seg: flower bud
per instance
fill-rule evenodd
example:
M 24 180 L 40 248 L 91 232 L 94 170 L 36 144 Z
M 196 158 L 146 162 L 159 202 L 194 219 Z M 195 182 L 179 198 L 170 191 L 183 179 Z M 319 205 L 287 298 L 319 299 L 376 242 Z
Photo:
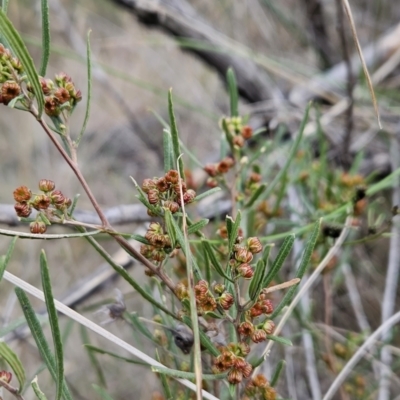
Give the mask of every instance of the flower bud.
M 266 333 L 266 334 L 270 335 L 274 332 L 275 328 L 275 325 L 273 321 L 271 320 L 267 320 L 264 324 L 262 328 Z
M 177 170 L 170 170 L 165 174 L 165 178 L 167 182 L 172 184 L 174 185 L 178 183 L 179 181 L 179 174 Z
M 44 109 L 46 114 L 50 116 L 58 116 L 60 113 L 60 109 L 58 106 L 58 100 L 56 97 L 52 96 L 46 96 L 45 99 Z
M 229 171 L 229 169 L 233 166 L 234 162 L 234 160 L 230 157 L 225 157 L 224 159 L 219 162 L 217 166 L 217 170 L 221 173 L 225 173 Z
M 208 178 L 206 182 L 206 185 L 211 188 L 214 188 L 218 186 L 218 184 L 217 180 L 216 180 L 212 178 Z
M 170 202 L 169 200 L 164 202 L 164 207 L 169 209 L 172 214 L 176 213 L 179 209 L 179 204 L 177 202 L 171 201 Z
M 235 246 L 235 259 L 240 262 L 245 263 L 249 263 L 253 258 L 253 257 L 252 253 L 247 250 L 246 248 L 239 246 Z
M 142 184 L 142 190 L 146 193 L 148 193 L 150 189 L 154 189 L 156 188 L 156 184 L 154 180 L 147 178 L 146 180 L 145 178 Z
M 274 309 L 273 305 L 271 301 L 272 300 L 266 299 L 260 303 L 260 307 L 263 313 L 266 314 L 272 314 L 272 313 Z
M 229 383 L 234 384 L 238 384 L 242 381 L 243 377 L 243 375 L 241 371 L 234 368 L 232 368 L 228 374 L 227 379 Z
M 159 178 L 156 182 L 157 189 L 161 192 L 163 193 L 167 191 L 169 187 L 168 183 L 165 178 Z
M 206 164 L 204 168 L 204 171 L 211 177 L 215 177 L 218 173 L 217 166 L 214 164 Z
M 41 179 L 39 182 L 39 189 L 44 192 L 49 192 L 54 190 L 55 188 L 55 184 L 53 181 L 46 179 Z
M 29 204 L 25 203 L 16 203 L 14 206 L 16 213 L 19 217 L 27 217 L 31 214 L 32 208 Z
M 234 302 L 234 298 L 232 294 L 228 292 L 224 292 L 218 299 L 218 301 L 221 306 L 224 310 L 229 310 L 231 306 L 232 306 Z
M 150 204 L 157 204 L 159 201 L 159 194 L 158 190 L 154 189 L 150 189 L 147 194 L 148 196 L 148 200 Z
M 252 323 L 247 321 L 243 322 L 239 325 L 238 330 L 239 333 L 244 336 L 250 336 L 252 335 L 254 331 L 254 327 Z
M 60 206 L 64 204 L 65 200 L 65 198 L 63 194 L 60 190 L 55 190 L 50 194 L 50 198 L 53 205 L 57 206 L 58 205 Z
M 262 245 L 260 241 L 257 237 L 251 237 L 247 239 L 247 245 L 248 249 L 252 254 L 256 254 L 261 252 L 262 250 Z
M 253 130 L 250 126 L 246 125 L 242 127 L 241 134 L 244 139 L 247 140 L 251 138 L 253 134 Z
M 221 295 L 221 294 L 225 292 L 225 289 L 226 291 L 225 285 L 221 284 L 215 284 L 213 287 L 214 292 Z
M 11 382 L 12 377 L 12 373 L 4 370 L 2 371 L 0 371 L 0 380 L 8 384 Z
M 245 141 L 243 137 L 241 136 L 234 136 L 232 141 L 235 147 L 236 146 L 240 148 L 244 146 Z
M 16 97 L 19 96 L 20 92 L 21 92 L 19 84 L 14 81 L 7 81 L 2 85 L 1 92 L 2 102 L 6 105 L 12 100 Z
M 267 333 L 262 329 L 256 329 L 251 336 L 251 340 L 255 343 L 259 343 L 265 341 L 267 337 Z
M 21 203 L 28 201 L 31 197 L 32 193 L 31 193 L 30 189 L 25 186 L 21 186 L 17 188 L 16 188 L 13 193 L 14 199 L 16 202 Z
M 40 221 L 35 221 L 30 224 L 30 232 L 34 234 L 42 234 L 46 232 L 47 228 L 46 224 L 44 222 Z
M 196 196 L 196 192 L 194 190 L 190 189 L 188 189 L 183 195 L 183 199 L 185 204 L 189 204 L 189 203 L 193 202 Z
M 44 195 L 36 195 L 32 202 L 32 206 L 37 210 L 43 210 L 48 208 L 50 204 L 51 198 L 46 195 L 42 194 Z

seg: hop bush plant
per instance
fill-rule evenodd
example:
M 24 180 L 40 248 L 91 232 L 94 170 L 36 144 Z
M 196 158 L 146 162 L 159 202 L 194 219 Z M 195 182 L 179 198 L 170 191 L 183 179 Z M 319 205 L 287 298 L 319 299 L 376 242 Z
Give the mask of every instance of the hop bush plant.
M 290 347 L 291 341 L 282 335 L 282 327 L 301 297 L 298 284 L 311 269 L 315 269 L 308 281 L 310 285 L 322 271 L 331 272 L 338 261 L 337 251 L 352 225 L 360 224 L 370 196 L 383 187 L 381 183 L 369 188 L 367 180 L 356 172 L 330 171 L 327 167 L 325 142 L 320 139 L 321 155 L 314 161 L 304 149 L 308 144 L 303 135 L 312 105 L 308 104 L 296 138 L 277 171 L 268 160 L 279 152 L 276 141 L 266 139 L 263 130 L 253 131 L 245 116 L 239 115 L 237 90 L 234 71 L 227 72 L 230 106 L 230 115 L 221 117 L 222 150 L 220 159 L 203 167 L 207 177 L 203 187 L 191 187 L 189 168 L 185 169 L 171 91 L 168 95 L 169 124 L 163 133 L 165 171 L 157 177 L 147 177 L 140 185 L 134 181 L 138 198 L 151 220 L 144 235 L 121 233 L 112 227 L 78 165 L 78 148 L 84 141 L 84 132 L 90 109 L 91 68 L 89 39 L 88 44 L 89 90 L 85 120 L 80 135 L 72 138 L 69 123 L 83 95 L 66 73 L 58 73 L 53 80 L 46 77 L 46 55 L 49 50 L 49 38 L 44 31 L 44 55 L 39 75 L 18 33 L 2 10 L 0 14 L 1 31 L 10 47 L 0 44 L 0 104 L 32 114 L 79 180 L 101 221 L 99 225 L 83 223 L 74 217 L 78 196 L 63 193 L 62 183 L 43 178 L 37 185 L 17 186 L 13 193 L 16 214 L 24 222 L 29 223 L 30 234 L 14 231 L 0 232 L 14 237 L 6 256 L 0 259 L 1 275 L 18 286 L 17 296 L 39 350 L 56 384 L 55 398 L 73 398 L 64 377 L 63 352 L 57 312 L 63 313 L 107 338 L 147 363 L 159 376 L 165 393 L 159 398 L 183 398 L 181 383 L 196 391 L 198 398 L 279 399 L 277 384 L 283 366 L 282 361 L 273 366 L 274 374 L 267 377 L 261 369 L 273 344 Z M 164 354 L 153 359 L 53 299 L 46 254 L 42 252 L 40 262 L 43 289 L 54 342 L 54 353 L 50 348 L 25 292 L 38 293 L 5 271 L 16 240 L 19 236 L 48 239 L 83 237 L 138 294 L 153 306 L 155 331 L 151 332 L 143 319 L 127 309 L 122 297 L 104 309 L 112 322 L 121 318 L 157 345 L 169 350 L 174 357 Z M 144 286 L 111 258 L 96 238 L 100 234 L 107 234 L 142 265 Z M 23 398 L 22 392 L 25 382 L 25 373 L 21 362 L 5 343 L 0 343 L 1 354 L 16 377 L 19 387 L 15 387 L 10 370 L 0 371 L 0 385 L 18 398 Z M 216 206 L 211 218 L 200 218 L 196 212 L 196 204 L 223 191 L 229 200 L 229 210 L 221 214 Z M 300 249 L 291 272 L 282 273 L 296 240 Z M 360 376 L 354 376 L 349 390 L 364 391 L 366 385 Z M 77 233 L 52 234 L 51 225 L 67 225 Z M 37 399 L 45 399 L 36 379 L 30 382 Z M 189 366 L 173 360 L 182 353 L 193 359 Z M 306 206 L 296 210 L 292 197 L 302 199 Z M 336 345 L 326 359 L 327 364 L 331 363 L 340 346 Z M 140 243 L 139 251 L 128 238 Z M 161 291 L 159 298 L 153 295 L 155 290 Z M 274 243 L 282 239 L 275 250 Z

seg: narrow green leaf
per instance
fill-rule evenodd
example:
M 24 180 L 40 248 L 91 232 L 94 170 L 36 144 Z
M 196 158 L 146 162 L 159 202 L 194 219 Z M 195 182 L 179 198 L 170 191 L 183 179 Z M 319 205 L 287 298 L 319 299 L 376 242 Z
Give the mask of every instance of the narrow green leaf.
M 297 152 L 299 146 L 301 142 L 303 136 L 304 130 L 308 121 L 309 114 L 310 108 L 312 103 L 311 102 L 307 105 L 303 119 L 300 126 L 299 132 L 294 143 L 291 148 L 285 164 L 279 171 L 275 176 L 272 182 L 268 185 L 266 189 L 260 198 L 264 199 L 268 198 L 276 186 L 286 174 L 289 167 Z
M 268 335 L 267 334 L 267 339 L 271 340 L 284 345 L 289 346 L 293 346 L 292 342 L 290 340 L 280 336 Z
M 92 74 L 91 59 L 90 36 L 91 30 L 89 30 L 87 34 L 87 83 L 88 81 L 87 93 L 86 110 L 84 119 L 82 127 L 79 135 L 76 141 L 76 145 L 79 146 L 81 140 L 84 134 L 89 119 L 90 113 L 91 100 L 92 92 Z
M 228 249 L 228 253 L 230 254 L 233 250 L 234 245 L 235 245 L 239 230 L 241 221 L 241 213 L 242 212 L 238 211 L 234 222 L 232 225 L 232 217 L 228 216 L 226 217 L 226 221 L 228 233 L 228 244 L 229 242 Z
M 184 180 L 185 179 L 183 163 L 182 158 L 178 158 L 181 154 L 178 130 L 174 113 L 172 95 L 172 89 L 170 89 L 168 93 L 168 105 L 170 124 L 172 140 L 173 145 L 174 163 L 178 160 L 177 170 L 179 170 L 181 178 Z
M 41 0 L 41 4 L 42 26 L 42 53 L 41 66 L 39 70 L 39 74 L 43 77 L 45 77 L 48 63 L 50 55 L 50 32 L 49 13 L 48 0 Z
M 235 74 L 232 68 L 228 68 L 226 76 L 227 76 L 227 81 L 229 93 L 230 103 L 230 107 L 231 117 L 236 117 L 239 115 L 238 108 L 238 91 L 236 79 Z
M 0 257 L 0 282 L 1 282 L 5 269 L 6 269 L 11 257 L 13 251 L 15 246 L 16 240 L 17 242 L 18 237 L 17 236 L 12 239 L 7 251 L 6 255 Z
M 44 394 L 41 390 L 38 384 L 38 380 L 36 375 L 35 378 L 31 381 L 31 386 L 38 400 L 47 400 L 46 396 Z
M 72 216 L 75 209 L 77 205 L 78 200 L 80 196 L 80 194 L 76 194 L 73 199 L 72 204 L 68 213 L 69 216 Z
M 100 395 L 103 400 L 114 400 L 103 388 L 95 384 L 92 384 L 92 386 L 96 392 Z
M 314 225 L 313 231 L 308 242 L 304 251 L 302 257 L 299 267 L 296 274 L 296 277 L 301 279 L 305 272 L 311 258 L 319 233 L 322 220 L 323 219 L 319 219 Z M 283 298 L 270 317 L 272 319 L 279 315 L 282 310 L 292 299 L 297 289 L 298 283 L 289 289 Z
M 193 234 L 197 232 L 203 228 L 209 223 L 209 219 L 201 219 L 201 220 L 195 223 L 194 223 L 188 227 L 188 234 Z
M 283 370 L 286 365 L 286 361 L 284 360 L 280 360 L 277 365 L 270 381 L 270 385 L 273 387 L 276 385 Z
M 98 381 L 102 386 L 107 387 L 106 379 L 105 378 L 101 363 L 98 360 L 94 353 L 94 352 L 91 351 L 86 347 L 89 360 L 97 377 Z M 82 341 L 85 345 L 90 344 L 90 339 L 86 328 L 82 325 L 80 325 L 80 330 Z
M 215 187 L 203 193 L 202 193 L 195 197 L 194 201 L 198 201 L 202 200 L 202 199 L 220 191 L 221 191 L 221 188 L 217 187 Z
M 275 260 L 274 261 L 262 284 L 262 288 L 268 287 L 268 286 L 272 281 L 276 275 L 279 271 L 290 252 L 293 246 L 295 238 L 295 234 L 289 234 L 285 239 L 283 243 L 280 248 Z
M 18 393 L 20 394 L 25 382 L 25 371 L 23 366 L 21 362 L 18 357 L 4 341 L 0 341 L 0 358 L 3 358 L 5 362 L 9 365 L 12 370 L 17 378 L 19 385 Z
M 266 265 L 264 261 L 265 260 L 260 259 L 257 263 L 255 269 L 254 274 L 251 280 L 248 291 L 250 300 L 255 301 L 253 300 L 257 299 L 262 288 L 262 284 L 266 269 Z
M 199 331 L 201 344 L 204 348 L 210 352 L 210 354 L 216 357 L 220 354 L 219 350 L 216 347 L 211 341 L 209 337 L 200 329 Z M 191 318 L 188 316 L 182 316 L 182 321 L 192 329 L 192 325 Z
M 143 236 L 138 234 L 134 234 L 130 235 L 130 237 L 131 238 L 141 243 L 149 245 L 150 244 L 148 240 Z
M 170 238 L 171 242 L 172 248 L 175 248 L 177 242 L 177 238 L 178 234 L 180 236 L 179 243 L 183 249 L 182 243 L 183 244 L 184 242 L 183 235 L 180 231 L 176 224 L 173 223 L 173 217 L 171 212 L 169 209 L 165 209 L 164 214 L 165 221 L 167 232 Z
M 152 341 L 154 341 L 154 337 L 152 333 L 150 331 L 139 319 L 136 313 L 136 312 L 132 313 L 125 313 L 124 316 L 129 319 L 133 327 L 140 332 L 146 337 Z
M 23 290 L 19 288 L 15 288 L 15 292 L 22 308 L 25 317 L 33 337 L 35 341 L 39 351 L 48 369 L 54 380 L 58 379 L 57 378 L 56 371 L 56 364 L 55 359 L 53 355 L 50 350 L 48 343 L 44 335 L 43 331 L 39 322 L 31 305 L 27 296 Z M 63 396 L 65 400 L 73 400 L 64 379 L 63 386 Z
M 168 129 L 163 129 L 163 140 L 164 160 L 164 171 L 166 174 L 169 170 L 173 169 L 174 162 L 172 158 L 173 152 L 173 146 L 172 141 L 171 134 Z
M 2 8 L 5 14 L 7 14 L 8 8 L 9 0 L 2 0 Z
M 40 265 L 42 285 L 45 298 L 46 306 L 48 313 L 49 319 L 55 351 L 56 394 L 56 400 L 61 400 L 62 392 L 64 377 L 63 354 L 63 348 L 60 329 L 59 328 L 57 311 L 54 302 L 54 298 L 52 292 L 50 276 L 46 256 L 44 250 L 42 250 L 40 256 Z
M 174 397 L 171 392 L 169 383 L 166 376 L 167 374 L 161 371 L 160 373 L 160 377 L 164 392 L 166 400 L 173 400 Z M 156 351 L 156 360 L 159 362 L 161 362 L 161 360 L 159 356 L 158 351 Z M 156 372 L 160 372 L 158 371 L 153 371 Z
M 128 363 L 145 366 L 149 366 L 148 365 L 147 363 L 128 358 L 119 355 L 115 353 L 111 352 L 105 350 L 92 345 L 84 344 L 85 347 L 89 350 L 100 354 L 109 355 L 113 357 L 114 358 L 124 361 Z
M 38 103 L 38 119 L 40 119 L 43 111 L 44 102 L 44 98 L 38 75 L 35 68 L 33 61 L 21 37 L 3 10 L 2 8 L 0 11 L 0 31 L 4 36 L 10 45 L 12 50 L 20 61 L 27 75 L 28 79 L 31 84 Z
M 211 264 L 220 276 L 232 282 L 232 278 L 228 276 L 222 268 L 220 262 L 218 261 L 210 243 L 204 240 L 202 240 L 203 247 L 205 250 L 209 259 Z
M 261 184 L 255 191 L 252 195 L 248 202 L 243 206 L 246 208 L 250 208 L 260 197 L 266 188 L 268 186 L 265 184 Z
M 195 373 L 191 372 L 188 372 L 166 368 L 156 366 L 152 366 L 151 368 L 153 372 L 159 373 L 159 374 L 172 376 L 178 378 L 187 379 L 191 379 L 189 380 L 195 379 Z M 202 375 L 202 379 L 207 380 L 218 380 L 226 378 L 227 374 L 228 373 L 221 373 L 219 374 L 204 374 Z
M 9 324 L 2 328 L 0 328 L 0 338 L 3 338 L 8 334 L 14 331 L 20 327 L 26 324 L 26 320 L 25 317 L 20 317 L 10 322 Z M 37 318 L 41 325 L 45 325 L 48 321 L 47 317 L 38 314 Z

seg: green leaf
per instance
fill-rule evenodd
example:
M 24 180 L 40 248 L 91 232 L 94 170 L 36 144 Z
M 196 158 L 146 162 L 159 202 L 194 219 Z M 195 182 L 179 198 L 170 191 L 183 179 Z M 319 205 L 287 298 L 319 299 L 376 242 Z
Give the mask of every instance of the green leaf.
M 268 335 L 267 334 L 267 339 L 271 340 L 284 345 L 289 346 L 293 346 L 292 342 L 290 340 L 280 336 Z
M 45 77 L 48 63 L 50 55 L 50 32 L 49 13 L 48 0 L 41 0 L 41 4 L 42 26 L 42 53 L 41 66 L 39 70 L 39 74 L 43 77 Z
M 90 114 L 91 99 L 92 93 L 92 74 L 91 59 L 90 36 L 91 31 L 89 30 L 87 34 L 87 80 L 88 84 L 87 91 L 87 95 L 86 110 L 84 119 L 82 127 L 79 135 L 76 141 L 76 145 L 78 146 L 81 140 L 86 129 Z
M 4 360 L 11 368 L 17 378 L 19 385 L 18 393 L 20 393 L 24 385 L 25 379 L 25 372 L 22 364 L 18 357 L 4 341 L 0 341 L 0 357 L 4 359 Z
M 255 191 L 252 195 L 248 202 L 243 206 L 246 208 L 250 208 L 258 199 L 264 191 L 266 189 L 267 185 L 265 184 L 261 184 Z
M 239 115 L 238 108 L 238 91 L 236 79 L 235 74 L 232 68 L 229 68 L 226 75 L 229 93 L 230 103 L 230 107 L 231 117 L 236 117 Z
M 118 354 L 111 352 L 105 350 L 88 344 L 84 344 L 85 347 L 89 350 L 100 354 L 109 355 L 113 357 L 114 358 L 124 361 L 128 363 L 139 365 L 148 366 L 148 364 L 147 363 L 128 358 L 120 356 Z
M 308 103 L 305 112 L 298 134 L 294 143 L 290 151 L 285 164 L 279 171 L 275 176 L 273 180 L 267 187 L 265 191 L 260 198 L 265 199 L 271 194 L 275 187 L 281 180 L 285 176 L 290 165 L 293 159 L 294 159 L 303 136 L 304 130 L 308 121 L 309 112 L 312 103 Z
M 275 386 L 283 370 L 286 365 L 286 361 L 284 360 L 280 360 L 277 365 L 270 381 L 270 385 L 273 387 Z
M 21 37 L 3 10 L 1 8 L 0 13 L 0 31 L 11 46 L 11 49 L 19 59 L 27 75 L 28 79 L 31 84 L 38 103 L 38 113 L 37 118 L 40 119 L 42 115 L 44 103 L 44 98 L 38 75 L 31 57 Z
M 105 387 L 107 387 L 106 379 L 105 378 L 101 363 L 98 360 L 94 353 L 94 352 L 91 351 L 86 347 L 89 360 L 100 384 Z M 88 333 L 86 328 L 82 325 L 80 325 L 80 330 L 82 341 L 85 345 L 90 343 L 90 341 Z
M 55 395 L 56 400 L 61 400 L 62 392 L 64 377 L 63 354 L 63 348 L 60 329 L 59 328 L 57 311 L 54 302 L 54 298 L 52 292 L 50 276 L 46 256 L 44 250 L 42 250 L 40 256 L 40 265 L 42 285 L 46 303 L 52 335 L 55 351 L 56 397 Z
M 101 387 L 95 384 L 92 384 L 92 386 L 96 392 L 100 395 L 103 400 L 113 400 L 113 398 Z
M 172 158 L 173 152 L 173 146 L 172 141 L 171 134 L 168 129 L 163 129 L 163 140 L 164 160 L 164 171 L 166 174 L 169 170 L 173 169 L 174 162 Z
M 0 338 L 2 338 L 8 334 L 14 331 L 20 327 L 26 324 L 26 320 L 23 316 L 14 320 L 4 327 L 0 329 Z M 48 321 L 47 317 L 40 315 L 37 316 L 37 317 L 41 325 L 46 324 Z
M 313 231 L 307 244 L 305 249 L 298 269 L 296 275 L 297 278 L 301 279 L 305 272 L 311 258 L 319 233 L 322 220 L 323 219 L 319 219 L 314 225 Z M 272 319 L 279 315 L 282 310 L 292 299 L 297 289 L 298 283 L 289 289 L 283 298 L 270 317 Z
M 233 222 L 232 217 L 228 216 L 226 218 L 226 222 L 228 234 L 228 252 L 230 255 L 233 250 L 234 245 L 235 245 L 239 230 L 241 221 L 241 213 L 242 212 L 238 211 L 234 223 Z
M 262 284 L 266 269 L 266 263 L 261 258 L 257 263 L 255 269 L 254 274 L 251 280 L 248 291 L 250 299 L 251 300 L 253 301 L 258 298 L 259 295 L 262 288 Z
M 46 396 L 44 394 L 40 389 L 39 385 L 38 384 L 38 380 L 36 375 L 35 377 L 31 382 L 31 386 L 38 400 L 47 400 Z
M 5 14 L 7 14 L 8 7 L 9 1 L 10 0 L 2 0 L 2 8 Z
M 201 219 L 201 220 L 195 223 L 194 223 L 188 227 L 188 234 L 193 234 L 197 232 L 203 228 L 209 223 L 209 219 Z
M 191 372 L 188 372 L 166 368 L 156 366 L 152 366 L 151 368 L 153 372 L 159 373 L 159 374 L 172 376 L 176 378 L 189 379 L 191 380 L 196 378 L 195 373 Z M 202 379 L 207 380 L 218 380 L 226 378 L 227 374 L 228 373 L 223 373 L 219 374 L 202 374 Z
M 154 214 L 158 216 L 161 216 L 161 214 L 159 210 L 151 204 L 149 203 L 148 198 L 144 191 L 142 189 L 132 177 L 131 177 L 136 189 L 139 193 L 137 197 L 142 204 Z
M 19 288 L 15 288 L 15 292 L 22 308 L 25 317 L 33 337 L 35 341 L 39 351 L 48 369 L 54 380 L 58 379 L 57 378 L 56 371 L 56 364 L 55 359 L 53 355 L 50 350 L 48 343 L 45 337 L 42 329 L 40 324 L 30 303 L 28 298 L 23 290 Z M 64 379 L 63 384 L 62 392 L 63 390 L 63 396 L 65 400 L 73 400 Z
M 200 340 L 201 344 L 205 349 L 209 351 L 210 354 L 216 357 L 220 354 L 219 350 L 216 347 L 211 341 L 209 337 L 200 329 L 199 330 Z M 187 316 L 182 316 L 182 321 L 192 329 L 192 323 L 191 318 Z
M 143 334 L 146 337 L 152 341 L 154 341 L 154 337 L 153 335 L 147 327 L 141 322 L 136 313 L 136 312 L 132 313 L 126 313 L 124 314 L 130 321 L 133 327 Z
M 233 282 L 232 278 L 228 276 L 222 268 L 220 262 L 218 261 L 210 243 L 204 240 L 202 240 L 203 247 L 210 261 L 214 268 L 220 276 L 232 282 Z
M 183 246 L 184 242 L 183 235 L 179 228 L 177 230 L 177 224 L 173 224 L 173 219 L 174 219 L 170 210 L 165 208 L 164 215 L 167 232 L 170 238 L 172 248 L 175 248 L 177 241 L 177 237 L 179 234 L 179 244 L 180 244 L 182 248 L 184 248 Z
M 283 265 L 283 264 L 290 252 L 293 246 L 295 238 L 295 234 L 289 234 L 285 239 L 283 243 L 280 248 L 275 260 L 273 263 L 262 284 L 262 289 L 268 286 L 272 281 Z
M 13 251 L 15 246 L 16 240 L 17 242 L 18 237 L 17 236 L 12 239 L 7 251 L 6 255 L 0 257 L 0 282 L 1 282 L 5 269 L 6 269 L 11 257 Z
M 173 400 L 174 397 L 173 396 L 170 389 L 170 385 L 169 384 L 166 375 L 168 374 L 161 372 L 160 373 L 160 377 L 164 392 L 166 400 Z M 161 360 L 159 356 L 158 351 L 156 351 L 156 360 L 159 362 L 161 362 Z M 157 372 L 159 371 L 154 371 Z
M 177 169 L 179 170 L 181 178 L 184 180 L 185 179 L 183 163 L 182 158 L 177 161 L 178 158 L 181 154 L 178 130 L 174 113 L 172 95 L 172 89 L 170 89 L 168 93 L 168 107 L 170 123 L 171 132 L 173 148 L 174 160 L 174 164 L 178 161 Z
M 150 244 L 148 240 L 143 236 L 138 234 L 132 234 L 131 233 L 130 238 L 135 240 L 141 243 L 148 245 Z
M 198 201 L 202 200 L 202 199 L 220 191 L 221 191 L 221 188 L 217 187 L 215 187 L 203 193 L 202 193 L 195 197 L 194 201 Z
M 80 196 L 80 194 L 76 194 L 73 199 L 72 204 L 68 213 L 69 216 L 72 216 L 75 209 L 77 205 L 78 200 Z

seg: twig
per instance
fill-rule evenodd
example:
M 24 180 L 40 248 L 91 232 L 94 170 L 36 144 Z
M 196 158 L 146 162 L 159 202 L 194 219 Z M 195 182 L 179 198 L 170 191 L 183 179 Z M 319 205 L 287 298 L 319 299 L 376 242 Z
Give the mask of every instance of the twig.
M 382 324 L 393 314 L 395 307 L 396 295 L 400 270 L 400 224 L 400 216 L 394 216 L 392 222 L 388 265 L 386 277 L 385 288 L 382 304 Z M 390 398 L 390 384 L 388 378 L 387 370 L 391 364 L 392 356 L 389 348 L 384 346 L 381 352 L 381 362 L 387 367 L 382 369 L 379 385 L 379 400 L 385 400 Z M 390 149 L 392 169 L 394 170 L 400 167 L 400 149 L 399 138 L 394 135 L 391 138 L 391 144 Z M 395 206 L 400 204 L 400 181 L 397 176 L 393 182 L 392 204 Z M 384 341 L 389 340 L 391 335 L 389 330 L 383 333 L 383 337 Z M 397 134 L 400 138 L 400 124 Z
M 293 310 L 297 305 L 303 296 L 310 288 L 314 283 L 323 270 L 332 258 L 338 252 L 344 241 L 348 233 L 349 228 L 351 224 L 352 217 L 349 216 L 346 220 L 345 225 L 340 236 L 336 241 L 334 245 L 328 252 L 324 258 L 301 288 L 290 304 L 287 308 L 282 317 L 274 332 L 275 335 L 277 335 L 281 332 L 282 328 L 288 319 L 291 314 Z M 262 353 L 262 355 L 265 359 L 267 357 L 274 343 L 273 341 L 269 341 L 266 347 Z M 259 368 L 259 366 L 253 372 L 254 376 L 257 372 Z
M 336 378 L 325 395 L 322 400 L 330 400 L 336 392 L 337 390 L 345 380 L 349 373 L 351 373 L 358 362 L 364 355 L 374 344 L 379 337 L 388 329 L 400 321 L 400 311 L 399 311 L 386 321 L 371 335 L 367 339 L 364 343 L 356 352 L 347 363 Z
M 164 365 L 158 362 L 147 355 L 119 338 L 93 322 L 56 300 L 54 302 L 57 310 L 84 326 L 110 341 L 152 366 L 166 368 Z M 44 302 L 44 296 L 43 292 L 12 274 L 5 270 L 3 278 Z M 197 389 L 196 385 L 184 379 L 175 379 L 179 382 L 195 392 Z M 214 400 L 218 400 L 215 396 L 203 390 L 202 391 L 202 396 L 207 399 Z
M 17 399 L 20 400 L 24 400 L 24 398 L 19 394 L 17 389 L 10 385 L 6 382 L 5 381 L 0 379 L 0 386 L 3 387 Z

